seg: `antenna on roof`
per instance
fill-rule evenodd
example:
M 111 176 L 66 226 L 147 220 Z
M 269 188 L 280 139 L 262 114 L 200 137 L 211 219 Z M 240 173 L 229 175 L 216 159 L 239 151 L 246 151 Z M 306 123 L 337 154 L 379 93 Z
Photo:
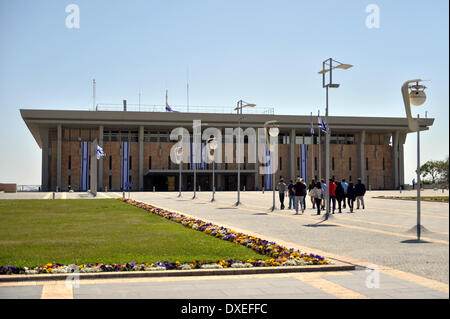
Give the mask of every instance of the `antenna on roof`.
M 189 67 L 187 67 L 187 80 L 186 78 L 187 82 L 187 112 L 189 112 Z
M 96 102 L 96 81 L 97 80 L 93 79 L 93 110 L 97 111 Z

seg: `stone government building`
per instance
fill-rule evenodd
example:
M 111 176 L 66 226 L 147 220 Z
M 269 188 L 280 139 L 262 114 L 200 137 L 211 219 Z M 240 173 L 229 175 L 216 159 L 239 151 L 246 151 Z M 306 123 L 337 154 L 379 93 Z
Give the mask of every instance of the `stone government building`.
M 107 156 L 98 161 L 98 191 L 121 191 L 122 172 L 121 143 L 128 140 L 130 147 L 128 181 L 133 183 L 132 190 L 151 191 L 154 186 L 156 191 L 178 190 L 178 165 L 170 161 L 170 149 L 176 142 L 169 139 L 171 129 L 182 126 L 192 132 L 192 120 L 200 120 L 208 125 L 222 130 L 222 137 L 225 138 L 224 128 L 238 128 L 238 115 L 234 113 L 194 113 L 111 111 L 20 109 L 21 115 L 26 124 L 42 151 L 42 176 L 41 187 L 43 191 L 66 190 L 83 191 L 81 184 L 81 142 L 98 140 Z M 404 184 L 404 145 L 408 131 L 407 118 L 357 117 L 336 117 L 329 117 L 329 124 L 332 134 L 330 138 L 330 177 L 355 182 L 359 177 L 370 189 L 397 189 Z M 262 127 L 266 121 L 277 120 L 280 129 L 278 154 L 279 160 L 276 181 L 281 176 L 288 180 L 297 177 L 300 171 L 299 144 L 308 144 L 307 170 L 309 179 L 314 164 L 314 176 L 325 178 L 325 137 L 321 136 L 321 160 L 318 159 L 319 145 L 317 124 L 317 117 L 313 117 L 316 134 L 313 140 L 310 135 L 310 116 L 261 114 L 243 114 L 247 117 L 241 121 L 241 129 Z M 215 163 L 216 190 L 237 190 L 237 165 L 233 163 Z M 257 164 L 242 163 L 241 168 L 241 189 L 258 190 L 265 186 L 265 174 L 260 175 Z M 201 190 L 212 190 L 212 163 L 203 168 L 197 171 L 197 183 Z M 193 168 L 186 162 L 183 166 L 183 190 L 193 190 Z M 421 130 L 428 130 L 435 119 L 420 119 Z

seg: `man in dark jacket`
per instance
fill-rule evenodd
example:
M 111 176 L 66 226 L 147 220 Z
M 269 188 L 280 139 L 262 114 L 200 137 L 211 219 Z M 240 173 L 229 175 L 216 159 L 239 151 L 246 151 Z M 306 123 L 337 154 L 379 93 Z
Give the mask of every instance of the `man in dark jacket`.
M 362 205 L 362 209 L 365 209 L 364 201 L 364 197 L 366 190 L 365 186 L 361 181 L 361 179 L 358 179 L 357 183 L 355 186 L 355 192 L 357 204 L 357 209 L 361 208 L 360 207 L 360 201 Z
M 287 209 L 295 208 L 295 196 L 293 180 L 290 180 L 290 182 L 288 186 L 289 202 L 289 208 Z
M 336 184 L 335 195 L 338 203 L 338 207 L 339 213 L 342 213 L 341 208 L 341 204 L 343 200 L 345 206 L 345 202 L 346 194 L 343 187 L 341 182 L 337 182 Z M 348 188 L 348 185 L 347 186 Z

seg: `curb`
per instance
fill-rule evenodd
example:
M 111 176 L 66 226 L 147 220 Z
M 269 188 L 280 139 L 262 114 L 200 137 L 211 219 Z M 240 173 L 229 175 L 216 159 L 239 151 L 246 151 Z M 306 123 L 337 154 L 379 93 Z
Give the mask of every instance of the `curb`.
M 261 267 L 238 269 L 229 268 L 223 269 L 207 269 L 185 270 L 146 271 L 114 272 L 90 273 L 79 273 L 79 280 L 98 279 L 111 279 L 157 277 L 209 276 L 234 275 L 264 274 L 277 273 L 319 272 L 355 270 L 355 265 L 341 262 L 337 262 L 332 265 L 295 266 Z M 47 274 L 25 275 L 6 275 L 0 276 L 0 283 L 9 282 L 36 281 L 46 281 L 65 280 L 68 278 L 75 278 L 73 273 L 65 274 Z

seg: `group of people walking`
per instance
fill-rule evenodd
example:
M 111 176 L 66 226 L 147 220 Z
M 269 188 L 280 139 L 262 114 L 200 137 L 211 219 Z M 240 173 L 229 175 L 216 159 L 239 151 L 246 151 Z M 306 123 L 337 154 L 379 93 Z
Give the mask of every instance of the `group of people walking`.
M 352 214 L 354 210 L 354 203 L 356 200 L 356 209 L 365 209 L 364 201 L 364 197 L 366 190 L 365 186 L 359 178 L 356 184 L 348 183 L 343 179 L 339 183 L 330 178 L 328 186 L 323 179 L 319 181 L 312 180 L 308 187 L 303 178 L 298 178 L 295 184 L 291 179 L 287 186 L 282 177 L 278 184 L 277 189 L 279 193 L 280 202 L 282 211 L 285 208 L 284 201 L 286 191 L 289 197 L 289 204 L 288 209 L 295 209 L 297 215 L 300 209 L 303 214 L 306 208 L 306 198 L 309 194 L 313 209 L 317 209 L 317 215 L 320 215 L 321 210 L 325 210 L 327 190 L 329 192 L 330 209 L 333 215 L 337 209 L 339 214 L 348 206 Z

